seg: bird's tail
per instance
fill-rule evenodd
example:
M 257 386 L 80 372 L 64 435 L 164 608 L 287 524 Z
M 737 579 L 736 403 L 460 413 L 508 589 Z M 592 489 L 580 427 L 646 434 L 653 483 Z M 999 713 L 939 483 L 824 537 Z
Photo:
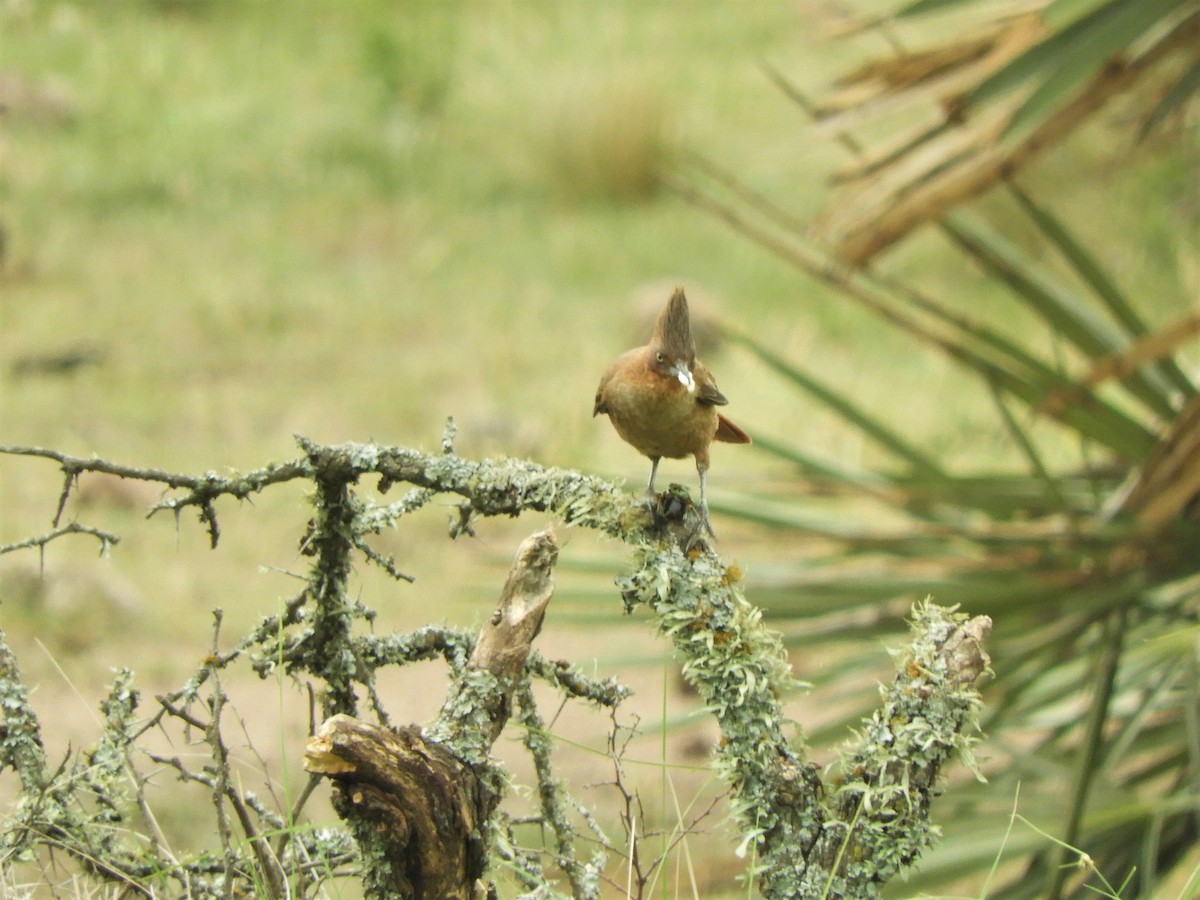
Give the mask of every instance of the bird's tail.
M 753 442 L 750 436 L 724 416 L 718 414 L 718 426 L 715 435 L 715 440 L 723 442 L 747 444 Z

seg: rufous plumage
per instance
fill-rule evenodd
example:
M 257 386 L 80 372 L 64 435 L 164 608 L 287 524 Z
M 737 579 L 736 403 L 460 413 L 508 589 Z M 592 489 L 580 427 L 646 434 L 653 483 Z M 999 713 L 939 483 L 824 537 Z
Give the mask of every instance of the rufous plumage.
M 603 375 L 595 396 L 594 415 L 607 414 L 619 436 L 652 461 L 647 490 L 652 497 L 659 460 L 694 456 L 700 482 L 700 513 L 703 527 L 711 534 L 706 492 L 711 442 L 750 443 L 752 438 L 715 409 L 728 403 L 710 371 L 698 360 L 692 335 L 687 299 L 682 288 L 676 289 L 658 319 L 649 344 L 622 353 Z

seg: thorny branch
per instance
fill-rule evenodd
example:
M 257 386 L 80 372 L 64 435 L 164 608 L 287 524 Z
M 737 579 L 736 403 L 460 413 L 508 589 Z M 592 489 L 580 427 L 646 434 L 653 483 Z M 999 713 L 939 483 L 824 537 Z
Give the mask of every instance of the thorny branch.
M 0 445 L 0 454 L 37 457 L 58 461 L 64 474 L 64 484 L 53 520 L 54 526 L 58 525 L 78 476 L 85 472 L 102 473 L 125 479 L 163 484 L 168 489 L 187 490 L 182 496 L 165 499 L 151 508 L 149 515 L 163 509 L 177 512 L 189 506 L 199 506 L 201 519 L 208 526 L 212 547 L 217 547 L 219 533 L 212 501 L 223 496 L 245 499 L 271 485 L 298 479 L 311 479 L 312 469 L 302 460 L 278 465 L 274 464 L 237 476 L 222 478 L 213 471 L 197 476 L 168 472 L 157 468 L 128 466 L 97 458 L 76 457 L 55 450 L 38 447 Z
M 43 549 L 52 541 L 64 536 L 72 534 L 85 534 L 93 536 L 99 540 L 101 547 L 101 554 L 107 553 L 109 549 L 121 541 L 118 536 L 110 532 L 73 522 L 56 528 L 45 534 L 28 538 L 9 544 L 0 544 L 0 555 L 24 549 L 36 547 Z
M 728 799 L 728 791 L 713 796 L 707 806 L 688 817 L 677 807 L 678 823 L 667 837 L 664 847 L 660 836 L 646 829 L 646 817 L 640 794 L 629 786 L 625 766 L 628 746 L 637 733 L 636 721 L 632 727 L 617 723 L 614 715 L 612 726 L 607 736 L 607 755 L 612 764 L 614 772 L 612 781 L 607 783 L 618 794 L 619 814 L 625 831 L 627 847 L 621 848 L 607 846 L 608 850 L 624 859 L 623 881 L 619 882 L 609 875 L 604 879 L 628 898 L 641 898 L 647 896 L 655 878 L 677 845 L 699 830 L 700 823 L 710 817 L 719 803 Z M 660 837 L 657 856 L 649 860 L 643 858 L 644 849 L 655 837 Z
M 315 483 L 314 514 L 302 543 L 312 562 L 302 591 L 228 651 L 215 648 L 183 688 L 165 697 L 148 723 L 121 722 L 122 747 L 169 717 L 207 728 L 220 705 L 203 717 L 191 711 L 207 692 L 221 694 L 217 672 L 243 657 L 263 676 L 279 670 L 321 684 L 324 713 L 337 734 L 364 691 L 378 707 L 374 673 L 382 666 L 438 657 L 450 664 L 453 692 L 438 723 L 413 738 L 456 749 L 458 761 L 495 792 L 504 787 L 490 772 L 489 746 L 522 679 L 541 677 L 568 693 L 611 706 L 624 694 L 614 683 L 595 683 L 570 667 L 525 651 L 516 674 L 502 677 L 472 662 L 479 645 L 469 634 L 434 626 L 406 635 L 376 635 L 356 630 L 356 623 L 372 624 L 374 612 L 349 597 L 348 584 L 356 551 L 402 578 L 392 561 L 371 549 L 365 540 L 440 493 L 462 497 L 459 533 L 468 532 L 472 518 L 542 510 L 569 524 L 598 529 L 633 546 L 633 569 L 617 581 L 627 609 L 644 604 L 653 611 L 661 633 L 672 640 L 686 675 L 722 728 L 716 766 L 732 790 L 734 812 L 761 865 L 760 886 L 766 897 L 828 896 L 873 897 L 888 878 L 913 861 L 930 838 L 929 807 L 941 769 L 956 756 L 969 760 L 979 698 L 973 685 L 988 667 L 983 645 L 990 623 L 925 604 L 917 609 L 913 623 L 914 642 L 876 714 L 833 779 L 820 774 L 796 739 L 787 737 L 780 695 L 792 680 L 783 647 L 742 593 L 735 574 L 708 548 L 688 548 L 696 517 L 686 494 L 668 498 L 652 516 L 635 499 L 604 479 L 515 460 L 470 460 L 454 455 L 452 424 L 437 455 L 372 444 L 319 445 L 298 437 L 303 457 L 240 474 L 190 476 L 75 457 L 42 448 L 0 447 L 0 453 L 50 458 L 62 467 L 65 479 L 55 527 L 80 472 L 97 472 L 154 482 L 176 492 L 150 510 L 198 508 L 214 545 L 218 539 L 217 502 L 226 496 L 241 500 L 274 484 L 300 479 Z M 9 733 L 22 724 L 19 701 L 6 717 L 0 763 L 22 766 L 34 785 L 49 779 L 37 753 L 36 718 L 23 739 Z M 524 867 L 522 876 L 531 890 L 554 893 L 536 863 L 506 843 L 503 819 L 472 817 L 478 838 Z M 591 896 L 600 864 L 571 857 L 565 827 L 552 821 L 557 858 L 577 897 Z M 411 488 L 402 500 L 383 507 L 359 497 L 358 482 L 376 475 L 380 492 L 402 482 Z M 548 780 L 543 814 L 554 821 L 566 807 Z M 145 868 L 126 852 L 117 868 L 131 878 L 144 878 Z M 213 890 L 237 874 L 219 864 L 206 875 Z M 380 857 L 365 852 L 362 859 L 368 885 Z M 482 710 L 490 723 L 484 731 L 465 725 Z M 13 685 L 0 666 L 0 688 L 17 698 Z M 242 822 L 247 841 L 256 844 L 252 823 Z
M 526 679 L 518 688 L 516 696 L 519 720 L 525 729 L 524 743 L 533 761 L 536 772 L 542 822 L 549 827 L 553 838 L 554 863 L 567 877 L 574 897 L 581 898 L 598 896 L 599 887 L 598 880 L 602 875 L 606 858 L 604 853 L 598 852 L 587 862 L 580 862 L 576 852 L 576 835 L 567 815 L 572 801 L 565 785 L 554 774 L 551 762 L 552 738 L 548 732 L 537 708 L 530 682 Z M 584 816 L 594 835 L 604 840 L 603 832 L 590 816 Z

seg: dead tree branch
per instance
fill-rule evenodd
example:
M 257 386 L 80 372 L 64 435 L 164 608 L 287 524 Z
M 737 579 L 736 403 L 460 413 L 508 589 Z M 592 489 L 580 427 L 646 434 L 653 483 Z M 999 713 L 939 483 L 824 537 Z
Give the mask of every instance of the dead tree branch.
M 329 777 L 335 783 L 334 804 L 370 860 L 365 886 L 368 896 L 464 900 L 473 897 L 486 862 L 483 824 L 491 815 L 502 793 L 502 776 L 489 764 L 490 749 L 510 716 L 513 691 L 525 677 L 525 663 L 553 592 L 553 569 L 559 551 L 552 528 L 533 534 L 521 545 L 493 615 L 483 629 L 466 666 L 436 722 L 424 732 L 414 726 L 395 732 L 341 715 L 329 719 L 309 742 L 305 754 L 306 770 Z
M 9 544 L 0 545 L 0 555 L 24 549 L 36 547 L 43 549 L 52 541 L 70 534 L 85 534 L 93 536 L 101 543 L 101 554 L 107 553 L 110 547 L 119 543 L 120 539 L 117 535 L 106 531 L 72 522 L 56 528 L 45 534 L 28 538 Z
M 504 786 L 488 751 L 532 677 L 543 677 L 568 693 L 612 706 L 625 694 L 614 682 L 598 683 L 530 651 L 552 590 L 551 577 L 557 549 L 552 532 L 541 532 L 522 545 L 495 615 L 478 640 L 452 629 L 430 627 L 408 635 L 365 635 L 355 627 L 375 614 L 348 594 L 356 552 L 379 564 L 362 542 L 439 493 L 461 496 L 460 532 L 476 517 L 546 511 L 566 523 L 599 530 L 632 545 L 633 569 L 616 580 L 627 609 L 643 604 L 653 611 L 660 632 L 672 641 L 684 672 L 722 728 L 716 763 L 731 789 L 736 818 L 761 864 L 760 887 L 768 898 L 819 896 L 874 897 L 883 883 L 915 859 L 930 838 L 929 807 L 940 771 L 957 755 L 969 760 L 979 700 L 974 684 L 988 666 L 983 644 L 991 622 L 924 604 L 913 618 L 913 643 L 879 709 L 835 776 L 824 778 L 789 731 L 780 697 L 792 679 L 783 646 L 740 590 L 737 573 L 708 548 L 690 546 L 697 519 L 687 494 L 668 495 L 653 513 L 609 481 L 515 460 L 468 460 L 454 454 L 449 428 L 439 455 L 373 444 L 319 445 L 299 437 L 303 458 L 242 474 L 189 476 L 72 457 L 38 448 L 0 448 L 0 452 L 58 461 L 67 479 L 56 520 L 79 472 L 94 471 L 156 482 L 178 492 L 154 509 L 199 508 L 214 545 L 218 536 L 216 505 L 224 496 L 241 500 L 273 484 L 304 478 L 315 483 L 314 510 L 301 545 L 312 561 L 302 592 L 228 651 L 214 650 L 184 687 L 167 697 L 147 728 L 169 716 L 185 717 L 218 672 L 244 656 L 264 676 L 280 666 L 293 677 L 310 676 L 322 684 L 325 723 L 307 749 L 308 768 L 338 783 L 338 808 L 358 840 L 368 897 L 472 897 L 489 848 L 506 830 L 493 816 Z M 395 730 L 356 720 L 360 691 L 365 690 L 384 723 L 373 681 L 380 666 L 435 657 L 451 666 L 451 690 L 437 722 Z M 38 782 L 36 729 L 9 745 L 17 705 L 5 724 L 0 761 L 25 767 Z M 559 858 L 577 896 L 591 896 L 594 869 L 565 854 L 561 822 L 554 825 Z M 405 498 L 386 507 L 364 501 L 357 485 L 373 475 L 381 492 L 400 482 L 411 486 Z M 529 859 L 521 876 L 550 890 Z M 550 816 L 565 808 L 550 789 Z M 123 725 L 124 741 L 141 733 Z

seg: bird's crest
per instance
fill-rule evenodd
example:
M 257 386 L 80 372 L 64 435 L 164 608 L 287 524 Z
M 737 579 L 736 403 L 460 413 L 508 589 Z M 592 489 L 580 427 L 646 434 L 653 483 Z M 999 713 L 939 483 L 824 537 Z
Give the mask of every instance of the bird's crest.
M 690 320 L 687 300 L 682 287 L 677 287 L 657 320 L 651 343 L 661 348 L 669 357 L 686 360 L 690 363 L 695 359 L 696 351 L 690 328 Z

